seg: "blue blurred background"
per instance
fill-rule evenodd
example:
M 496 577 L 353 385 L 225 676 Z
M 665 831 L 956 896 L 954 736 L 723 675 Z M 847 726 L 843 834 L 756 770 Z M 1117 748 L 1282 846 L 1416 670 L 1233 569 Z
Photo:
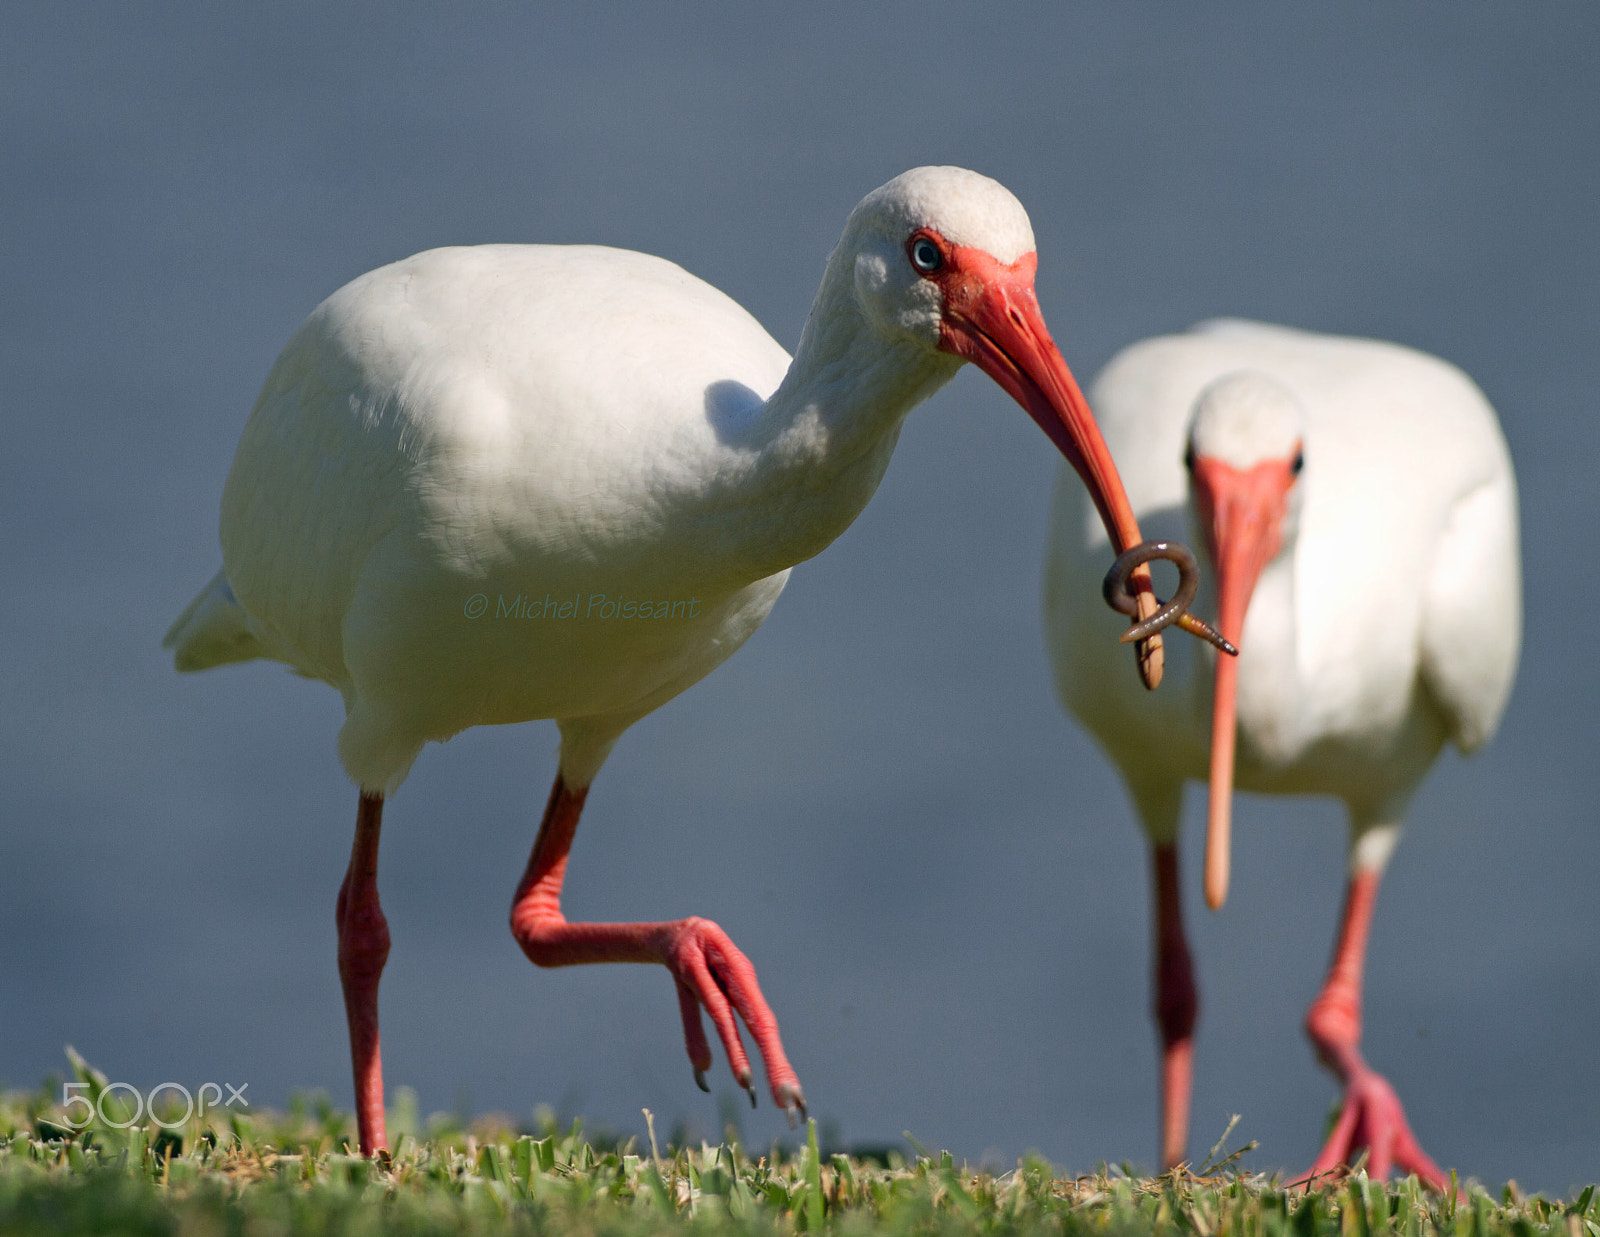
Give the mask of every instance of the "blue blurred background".
M 1131 340 L 1222 313 L 1394 339 L 1438 353 L 1471 372 L 1500 411 L 1521 478 L 1529 608 L 1523 670 L 1499 739 L 1473 762 L 1446 757 L 1420 796 L 1379 905 L 1367 989 L 1367 1055 L 1398 1087 L 1424 1146 L 1463 1173 L 1557 1191 L 1594 1176 L 1600 1139 L 1597 662 L 1588 625 L 1600 602 L 1593 532 L 1600 456 L 1600 9 L 1552 4 L 568 6 L 8 6 L 0 55 L 0 528 L 0 1008 L 0 1081 L 34 1086 L 71 1042 L 119 1081 L 246 1082 L 257 1106 L 311 1087 L 352 1102 L 332 924 L 356 803 L 334 755 L 338 697 L 266 663 L 180 678 L 157 645 L 167 625 L 218 566 L 217 501 L 247 411 L 280 346 L 318 300 L 361 271 L 434 245 L 497 241 L 603 242 L 662 254 L 728 291 L 792 348 L 844 216 L 861 195 L 905 168 L 934 161 L 970 165 L 1005 182 L 1032 212 L 1046 318 L 1082 380 Z M 771 621 L 731 663 L 626 735 L 591 796 L 565 899 L 575 918 L 715 917 L 755 961 L 814 1109 L 844 1143 L 918 1139 L 1003 1165 L 1032 1147 L 1069 1169 L 1156 1157 L 1144 846 L 1113 772 L 1053 703 L 1039 631 L 1039 568 L 1055 452 L 994 384 L 969 371 L 912 417 L 879 497 L 832 549 L 798 569 Z M 395 943 L 381 996 L 387 1075 L 433 1109 L 505 1110 L 525 1121 L 536 1103 L 642 1133 L 640 1107 L 715 1135 L 720 1101 L 694 1090 L 666 974 L 632 966 L 536 972 L 506 932 L 506 913 L 554 770 L 555 729 L 544 724 L 472 732 L 425 754 L 387 814 L 381 888 Z M 1190 917 L 1203 995 L 1192 1150 L 1203 1151 L 1235 1111 L 1260 1167 L 1308 1165 L 1335 1091 L 1299 1032 L 1327 958 L 1342 890 L 1344 831 L 1333 803 L 1243 799 L 1229 906 Z M 742 1125 L 756 1144 L 785 1131 L 766 1100 Z

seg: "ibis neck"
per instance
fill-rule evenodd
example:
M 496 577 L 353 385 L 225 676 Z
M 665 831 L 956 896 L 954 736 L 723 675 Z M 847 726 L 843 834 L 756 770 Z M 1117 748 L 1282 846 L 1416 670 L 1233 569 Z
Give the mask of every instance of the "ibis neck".
M 962 361 L 912 341 L 893 341 L 866 322 L 847 287 L 842 289 L 831 266 L 782 385 L 737 434 L 723 443 L 740 457 L 723 496 L 739 530 L 731 532 L 730 565 L 754 580 L 779 571 L 818 554 L 850 525 L 873 495 L 885 471 L 906 414 L 955 375 Z

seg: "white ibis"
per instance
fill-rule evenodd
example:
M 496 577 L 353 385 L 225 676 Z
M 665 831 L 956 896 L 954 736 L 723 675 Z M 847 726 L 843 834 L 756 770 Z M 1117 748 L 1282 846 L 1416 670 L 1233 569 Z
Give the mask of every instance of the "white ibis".
M 1187 642 L 1167 662 L 1168 687 L 1158 696 L 1124 689 L 1094 654 L 1105 616 L 1086 601 L 1111 554 L 1069 487 L 1057 486 L 1046 565 L 1046 627 L 1060 698 L 1119 766 L 1151 847 L 1155 904 L 1155 1012 L 1162 1045 L 1162 1158 L 1169 1167 L 1184 1158 L 1197 1001 L 1179 901 L 1177 844 L 1183 783 L 1210 778 L 1205 890 L 1210 906 L 1220 907 L 1227 888 L 1229 807 L 1236 760 L 1239 786 L 1268 793 L 1337 795 L 1348 806 L 1350 853 L 1347 898 L 1331 966 L 1305 1023 L 1317 1052 L 1346 1088 L 1343 1110 L 1312 1171 L 1328 1173 L 1366 1146 L 1374 1176 L 1398 1167 L 1441 1187 L 1444 1179 L 1413 1137 L 1393 1089 L 1360 1055 L 1361 989 L 1365 947 L 1376 891 L 1413 794 L 1447 740 L 1469 753 L 1489 738 L 1506 703 L 1519 651 L 1521 616 L 1516 487 L 1509 455 L 1492 408 L 1467 376 L 1441 360 L 1397 345 L 1221 320 L 1130 346 L 1109 363 L 1094 386 L 1094 406 L 1138 517 L 1158 537 L 1193 523 L 1210 554 L 1220 632 L 1240 647 L 1239 658 L 1208 658 Z
M 385 1147 L 376 991 L 390 943 L 375 884 L 382 803 L 401 784 L 422 747 L 476 725 L 556 719 L 561 735 L 559 770 L 510 916 L 513 935 L 536 966 L 622 961 L 663 963 L 675 978 L 688 1053 L 700 1086 L 712 1061 L 699 1010 L 709 1013 L 738 1083 L 756 1098 L 735 1014 L 757 1041 L 775 1103 L 803 1110 L 802 1092 L 750 963 L 716 924 L 701 918 L 642 924 L 569 924 L 559 907 L 563 873 L 586 792 L 621 733 L 730 657 L 769 614 L 793 565 L 819 553 L 854 520 L 881 480 L 906 414 L 973 360 L 1024 406 L 1083 477 L 1120 550 L 1139 542 L 1139 531 L 1089 409 L 1047 331 L 1034 293 L 1035 241 L 1024 208 L 997 182 L 960 168 L 916 168 L 874 191 L 857 206 L 829 260 L 794 362 L 751 316 L 724 295 L 663 259 L 602 247 L 492 246 L 432 250 L 368 273 L 335 292 L 299 328 L 275 364 L 250 417 L 222 496 L 222 569 L 166 635 L 181 671 L 264 657 L 338 688 L 347 707 L 338 754 L 361 792 L 351 862 L 338 898 L 339 965 L 350 1031 L 361 1150 Z M 1156 606 L 1146 569 L 1136 584 L 1147 629 L 1188 617 Z

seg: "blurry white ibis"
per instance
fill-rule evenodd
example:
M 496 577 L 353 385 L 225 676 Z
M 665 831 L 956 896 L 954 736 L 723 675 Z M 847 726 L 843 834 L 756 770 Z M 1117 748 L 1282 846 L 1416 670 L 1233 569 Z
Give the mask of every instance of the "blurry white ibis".
M 1137 515 L 1156 537 L 1195 527 L 1214 564 L 1217 624 L 1241 655 L 1214 659 L 1187 642 L 1167 661 L 1168 688 L 1157 696 L 1125 689 L 1097 655 L 1108 616 L 1087 601 L 1110 556 L 1103 534 L 1068 487 L 1057 485 L 1046 565 L 1046 629 L 1060 697 L 1119 766 L 1151 847 L 1155 909 L 1155 1010 L 1162 1046 L 1162 1158 L 1168 1167 L 1184 1158 L 1197 1001 L 1179 902 L 1177 845 L 1183 784 L 1210 778 L 1205 893 L 1214 909 L 1227 894 L 1231 784 L 1265 793 L 1337 795 L 1348 807 L 1351 864 L 1343 921 L 1323 988 L 1305 1025 L 1320 1057 L 1346 1087 L 1344 1109 L 1312 1171 L 1329 1172 L 1366 1146 L 1375 1176 L 1397 1165 L 1441 1186 L 1441 1174 L 1412 1136 L 1394 1090 L 1360 1055 L 1362 969 L 1375 893 L 1413 794 L 1446 741 L 1469 753 L 1491 736 L 1506 702 L 1519 652 L 1521 613 L 1516 492 L 1511 462 L 1494 413 L 1475 385 L 1452 365 L 1401 346 L 1236 321 L 1221 321 L 1132 345 L 1109 363 L 1094 385 L 1093 404 Z
M 654 961 L 675 976 L 688 1053 L 699 1083 L 712 1061 L 699 1010 L 709 1012 L 737 1081 L 756 1097 L 735 1014 L 757 1040 L 775 1103 L 799 1110 L 803 1095 L 751 966 L 717 925 L 700 918 L 645 924 L 569 924 L 559 902 L 568 853 L 588 787 L 623 730 L 709 673 L 744 642 L 771 610 L 793 565 L 818 553 L 851 524 L 881 480 L 906 414 L 973 360 L 1024 406 L 1083 477 L 1118 549 L 1139 541 L 1138 528 L 1092 416 L 1043 322 L 1034 293 L 1035 241 L 1024 208 L 997 182 L 960 168 L 917 168 L 862 200 L 831 256 L 794 360 L 729 298 L 662 259 L 601 247 L 490 246 L 429 251 L 359 277 L 323 302 L 293 336 L 272 370 L 248 422 L 222 497 L 223 568 L 167 633 L 182 671 L 267 656 L 339 689 L 347 709 L 338 754 L 361 793 L 351 862 L 338 898 L 339 963 L 350 1029 L 361 1149 L 385 1147 L 376 991 L 390 942 L 374 883 L 382 807 L 424 746 L 476 725 L 555 718 L 561 732 L 560 768 L 511 913 L 512 933 L 535 965 Z M 1145 571 L 1136 584 L 1147 631 L 1187 617 L 1156 605 Z M 1159 676 L 1159 637 L 1146 642 L 1145 676 Z

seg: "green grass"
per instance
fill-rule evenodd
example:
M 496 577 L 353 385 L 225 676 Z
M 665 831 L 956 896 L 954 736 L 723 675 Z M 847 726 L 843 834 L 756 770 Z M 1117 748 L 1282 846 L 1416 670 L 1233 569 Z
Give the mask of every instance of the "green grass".
M 0 1234 L 241 1234 L 550 1234 L 554 1237 L 631 1237 L 664 1232 L 782 1234 L 828 1230 L 842 1235 L 925 1234 L 1195 1235 L 1203 1237 L 1600 1237 L 1600 1210 L 1593 1186 L 1568 1202 L 1521 1196 L 1509 1185 L 1497 1201 L 1474 1185 L 1453 1199 L 1430 1195 L 1413 1180 L 1388 1185 L 1367 1180 L 1363 1171 L 1311 1193 L 1289 1191 L 1279 1179 L 1231 1170 L 1237 1152 L 1218 1167 L 1140 1179 L 1112 1169 L 1065 1179 L 1043 1160 L 1027 1159 L 1007 1173 L 974 1172 L 945 1153 L 871 1160 L 819 1153 L 814 1122 L 799 1148 L 756 1154 L 736 1144 L 656 1147 L 585 1138 L 580 1128 L 523 1133 L 490 1123 L 463 1130 L 447 1120 L 397 1138 L 394 1154 L 372 1162 L 349 1153 L 352 1121 L 326 1104 L 299 1104 L 289 1114 L 225 1115 L 166 1131 L 149 1124 L 119 1130 L 99 1120 L 74 1131 L 50 1091 L 0 1095 Z M 75 1071 L 97 1101 L 106 1079 L 75 1059 Z M 103 1107 L 118 1122 L 117 1097 L 112 1094 Z

